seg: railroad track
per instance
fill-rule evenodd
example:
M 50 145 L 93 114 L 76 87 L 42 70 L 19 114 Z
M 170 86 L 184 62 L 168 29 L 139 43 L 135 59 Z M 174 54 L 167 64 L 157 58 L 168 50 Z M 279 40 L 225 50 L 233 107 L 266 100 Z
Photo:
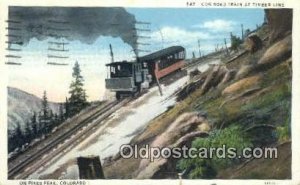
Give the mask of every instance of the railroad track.
M 66 120 L 58 126 L 57 127 L 55 133 L 56 134 L 61 134 L 58 132 L 62 132 L 64 133 L 70 128 L 70 124 L 73 126 L 75 126 L 77 122 L 81 122 L 82 120 L 88 118 L 86 117 L 92 116 L 95 112 L 100 111 L 97 109 L 100 109 L 112 102 L 105 102 L 105 103 L 98 105 L 92 105 L 83 110 L 79 113 L 71 118 L 70 118 Z M 27 155 L 31 152 L 27 152 L 33 149 L 31 148 L 35 148 L 42 142 L 47 142 L 47 140 L 52 139 L 54 138 L 51 138 L 47 137 L 42 140 L 36 142 L 28 148 L 23 152 L 19 153 L 19 154 L 8 159 L 8 161 L 9 165 L 13 164 L 15 161 L 19 161 L 20 155 L 22 158 L 22 154 L 24 157 L 25 153 Z M 50 135 L 51 137 L 54 135 Z
M 110 102 L 106 104 L 100 109 L 93 112 L 93 114 L 83 119 L 78 123 L 72 127 L 66 132 L 54 137 L 48 143 L 44 143 L 44 145 L 41 149 L 41 146 L 36 146 L 34 151 L 28 155 L 24 154 L 25 157 L 21 159 L 17 158 L 9 162 L 8 169 L 8 179 L 24 179 L 37 170 L 42 166 L 47 163 L 53 158 L 57 155 L 66 151 L 66 149 L 75 144 L 78 143 L 79 139 L 83 140 L 85 135 L 92 132 L 91 131 L 98 126 L 97 124 L 109 117 L 113 112 L 130 101 L 130 99 L 125 99 L 121 101 L 116 101 Z

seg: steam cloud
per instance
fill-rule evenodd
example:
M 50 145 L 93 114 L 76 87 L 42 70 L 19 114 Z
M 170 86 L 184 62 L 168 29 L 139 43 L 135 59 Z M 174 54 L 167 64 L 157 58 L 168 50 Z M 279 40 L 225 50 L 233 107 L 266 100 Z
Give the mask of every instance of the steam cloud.
M 91 44 L 100 36 L 120 37 L 123 41 L 131 46 L 135 51 L 137 48 L 137 41 L 136 32 L 134 29 L 136 20 L 134 16 L 126 11 L 124 8 L 112 7 L 107 8 L 105 7 L 21 7 L 11 6 L 9 9 L 9 29 L 9 35 L 15 35 L 17 34 L 22 36 L 17 41 L 23 45 L 26 45 L 33 38 L 40 40 L 44 40 L 49 37 L 54 37 L 58 38 L 65 34 L 67 40 L 80 40 L 82 43 Z M 9 41 L 16 42 L 16 38 L 17 37 L 9 37 Z M 13 28 L 21 28 L 21 30 L 16 30 Z

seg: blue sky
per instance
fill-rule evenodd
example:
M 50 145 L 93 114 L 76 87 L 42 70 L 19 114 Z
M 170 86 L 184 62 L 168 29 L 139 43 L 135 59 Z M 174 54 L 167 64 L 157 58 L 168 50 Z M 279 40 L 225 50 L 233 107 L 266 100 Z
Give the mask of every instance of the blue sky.
M 193 25 L 201 24 L 207 21 L 211 21 L 216 19 L 229 20 L 234 21 L 241 24 L 242 22 L 247 27 L 255 27 L 256 23 L 261 23 L 263 20 L 264 13 L 263 9 L 240 9 L 234 8 L 236 9 L 208 8 L 203 9 L 199 8 L 127 8 L 127 11 L 135 15 L 137 20 L 142 20 L 150 22 L 154 25 L 162 27 L 163 26 L 174 26 L 183 27 L 187 29 L 192 28 Z
M 109 45 L 111 42 L 114 52 L 115 60 L 132 60 L 134 56 L 132 49 L 129 45 L 124 43 L 120 38 L 104 37 L 100 37 L 92 44 L 83 44 L 79 41 L 71 41 L 69 47 L 69 59 L 62 59 L 70 65 L 66 66 L 50 66 L 46 64 L 49 60 L 47 57 L 48 40 L 40 41 L 36 39 L 32 39 L 27 46 L 23 47 L 21 52 L 22 58 L 17 60 L 22 60 L 23 65 L 19 66 L 8 66 L 9 72 L 9 86 L 16 87 L 41 97 L 44 90 L 46 90 L 50 101 L 63 101 L 68 94 L 68 89 L 72 79 L 72 68 L 75 61 L 79 61 L 85 81 L 85 87 L 90 100 L 98 100 L 102 98 L 106 92 L 104 83 L 106 75 L 106 71 L 105 64 L 110 62 Z M 218 9 L 178 8 L 174 9 L 162 8 L 128 8 L 127 11 L 135 15 L 137 21 L 151 22 L 150 28 L 151 32 L 140 34 L 151 36 L 151 39 L 141 40 L 138 42 L 147 42 L 151 44 L 150 46 L 144 46 L 140 49 L 155 51 L 171 45 L 181 45 L 186 48 L 188 57 L 191 57 L 193 51 L 198 57 L 198 49 L 197 40 L 200 39 L 202 48 L 202 52 L 207 53 L 213 51 L 216 44 L 223 44 L 225 38 L 229 39 L 229 33 L 232 32 L 240 37 L 241 33 L 240 25 L 244 23 L 244 29 L 248 28 L 252 30 L 256 28 L 256 24 L 260 25 L 263 21 L 264 13 L 263 9 Z M 147 53 L 141 53 L 142 56 Z
M 137 20 L 151 22 L 152 31 L 155 32 L 159 29 L 163 34 L 166 46 L 174 44 L 184 45 L 186 47 L 189 57 L 192 51 L 198 50 L 197 39 L 200 39 L 200 42 L 203 43 L 205 53 L 210 52 L 216 44 L 223 44 L 224 38 L 229 39 L 230 31 L 241 37 L 241 24 L 243 24 L 245 29 L 249 28 L 251 30 L 256 29 L 256 24 L 260 25 L 263 21 L 264 15 L 264 11 L 261 9 L 210 9 L 188 8 L 149 8 L 145 9 L 137 8 L 130 8 L 126 10 L 135 15 Z M 183 36 L 183 38 L 172 38 L 177 36 Z M 159 43 L 155 44 L 159 46 Z

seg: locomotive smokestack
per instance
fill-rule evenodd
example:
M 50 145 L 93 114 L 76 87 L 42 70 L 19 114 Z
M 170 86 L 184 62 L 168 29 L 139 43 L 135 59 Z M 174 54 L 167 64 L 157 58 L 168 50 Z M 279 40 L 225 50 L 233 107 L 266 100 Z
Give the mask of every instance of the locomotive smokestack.
M 114 61 L 114 53 L 113 55 L 112 45 L 111 44 L 109 45 L 110 49 L 111 63 L 115 62 Z

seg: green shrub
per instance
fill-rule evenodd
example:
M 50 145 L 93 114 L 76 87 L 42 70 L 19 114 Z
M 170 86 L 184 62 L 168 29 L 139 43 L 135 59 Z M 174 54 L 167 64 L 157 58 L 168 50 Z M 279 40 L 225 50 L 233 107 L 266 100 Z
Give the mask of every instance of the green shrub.
M 286 121 L 283 126 L 280 126 L 276 128 L 277 138 L 278 136 L 278 142 L 282 143 L 283 142 L 288 141 L 290 138 L 290 117 L 288 116 Z
M 234 35 L 231 34 L 231 49 L 233 50 L 237 50 L 240 45 L 242 44 L 242 40 L 238 37 Z
M 237 152 L 237 155 L 241 155 L 242 149 L 246 147 L 252 147 L 250 140 L 245 134 L 242 130 L 240 126 L 234 125 L 229 127 L 222 130 L 217 130 L 211 133 L 209 137 L 205 138 L 198 138 L 192 142 L 192 147 L 197 148 L 205 148 L 208 150 L 211 148 L 222 148 L 224 144 L 228 148 L 236 148 Z M 219 158 L 215 155 L 213 155 L 212 158 L 206 159 L 200 157 L 185 159 L 181 159 L 177 164 L 177 168 L 182 171 L 184 170 L 188 170 L 188 178 L 214 178 L 216 175 L 218 170 L 227 167 L 232 164 L 237 162 L 240 160 L 237 158 Z
M 291 94 L 291 92 L 287 84 L 283 84 L 281 85 L 280 85 L 276 88 L 272 90 L 272 92 L 262 95 L 258 97 L 254 100 L 249 103 L 242 106 L 241 110 L 246 111 L 252 110 L 261 109 L 264 107 L 280 102 L 283 102 L 284 99 L 289 98 L 290 98 Z

